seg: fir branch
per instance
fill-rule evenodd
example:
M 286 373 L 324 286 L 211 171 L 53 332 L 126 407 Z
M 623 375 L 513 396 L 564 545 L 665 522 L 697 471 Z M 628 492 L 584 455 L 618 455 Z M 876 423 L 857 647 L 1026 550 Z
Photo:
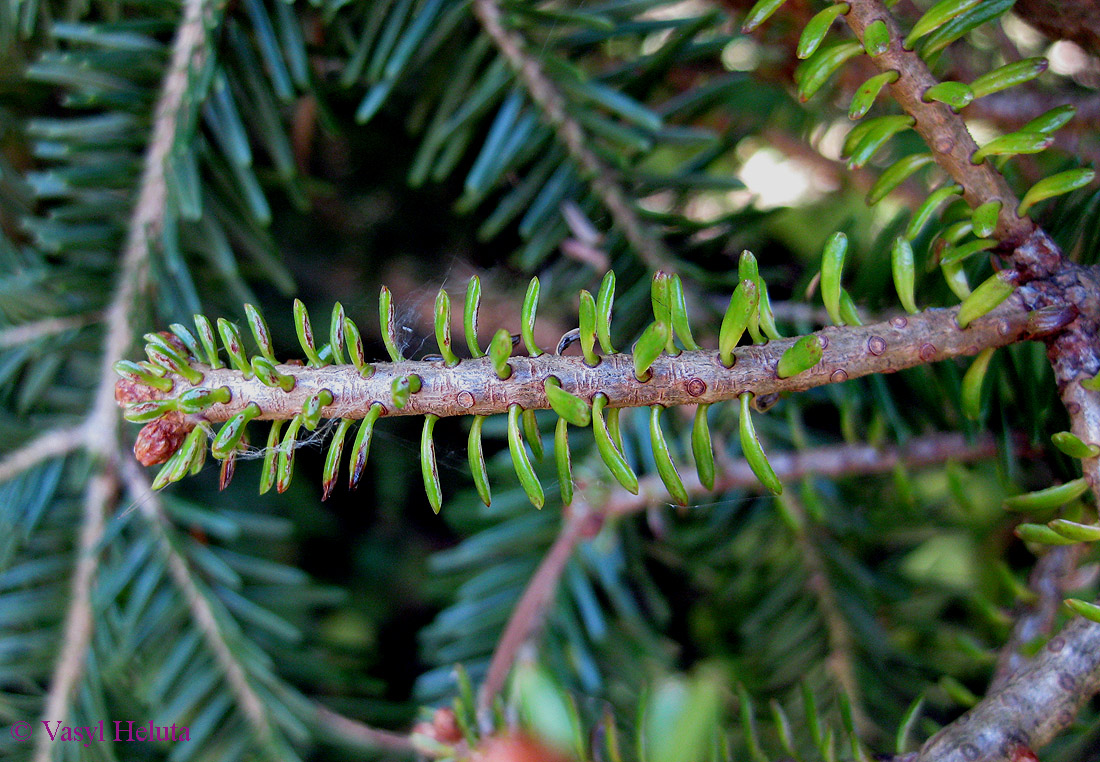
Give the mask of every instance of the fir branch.
M 814 536 L 817 527 L 810 526 L 810 519 L 798 498 L 791 493 L 779 498 L 784 501 L 785 508 L 795 520 L 796 528 L 794 532 L 802 563 L 807 573 L 807 588 L 815 598 L 825 626 L 828 646 L 825 668 L 837 685 L 850 700 L 853 721 L 862 736 L 866 734 L 874 727 L 863 706 L 860 688 L 855 672 L 855 645 L 852 630 L 838 602 L 836 591 L 830 580 L 823 557 Z
M 46 318 L 32 322 L 0 329 L 0 348 L 11 348 L 38 339 L 53 336 L 71 330 L 79 329 L 99 321 L 103 316 L 99 311 L 85 314 L 63 317 L 56 317 Z
M 21 447 L 5 456 L 0 462 L 0 482 L 6 481 L 44 461 L 63 456 L 81 447 L 84 443 L 87 429 L 81 426 L 66 428 L 60 428 L 47 431 Z
M 1020 652 L 1027 644 L 1035 642 L 1039 638 L 1050 634 L 1056 614 L 1063 604 L 1067 591 L 1075 585 L 1076 577 L 1074 573 L 1078 563 L 1089 548 L 1084 542 L 1072 545 L 1053 547 L 1037 561 L 1029 579 L 1028 587 L 1035 596 L 1034 601 L 1023 608 L 1016 616 L 1010 638 L 1000 651 L 989 691 L 994 692 L 1004 687 L 1029 660 Z
M 77 562 L 73 576 L 72 591 L 61 636 L 61 645 L 44 704 L 43 721 L 53 721 L 67 717 L 71 699 L 83 674 L 94 627 L 91 593 L 99 565 L 99 545 L 103 535 L 106 511 L 115 500 L 118 487 L 117 476 L 112 468 L 104 468 L 91 476 L 84 497 L 83 516 L 77 553 Z M 54 747 L 48 735 L 44 733 L 36 735 L 33 762 L 52 762 Z
M 291 391 L 264 385 L 256 376 L 245 380 L 240 371 L 192 363 L 204 378 L 195 385 L 173 375 L 175 385 L 171 393 L 148 391 L 156 398 L 175 398 L 193 388 L 229 388 L 230 402 L 213 404 L 202 412 L 202 419 L 213 422 L 226 421 L 253 403 L 261 409 L 257 419 L 289 419 L 302 412 L 304 404 L 324 389 L 330 391 L 334 400 L 320 411 L 323 418 L 363 418 L 375 403 L 383 404 L 386 415 L 487 415 L 505 413 L 514 403 L 526 410 L 551 408 L 543 382 L 553 375 L 564 388 L 588 400 L 600 392 L 608 397 L 608 407 L 698 404 L 734 399 L 748 390 L 758 396 L 786 392 L 797 392 L 874 373 L 888 373 L 936 361 L 973 355 L 985 348 L 1004 346 L 1030 337 L 1028 315 L 1018 299 L 1012 298 L 961 330 L 954 318 L 959 309 L 934 309 L 868 326 L 824 328 L 816 333 L 824 349 L 822 360 L 804 372 L 781 380 L 775 372 L 780 358 L 798 339 L 781 339 L 736 349 L 734 367 L 725 367 L 714 350 L 685 351 L 676 356 L 660 355 L 649 368 L 651 375 L 644 383 L 636 378 L 633 358 L 626 354 L 606 355 L 595 368 L 587 365 L 583 357 L 551 355 L 508 358 L 512 373 L 506 380 L 498 377 L 489 358 L 467 359 L 450 368 L 438 361 L 412 361 L 373 364 L 374 372 L 366 380 L 353 365 L 335 365 L 318 368 L 278 364 L 278 372 L 295 380 Z M 391 404 L 393 382 L 415 374 L 422 385 L 401 407 Z M 121 394 L 119 404 L 137 401 Z
M 173 545 L 168 533 L 168 524 L 159 495 L 151 490 L 150 485 L 133 460 L 124 458 L 122 468 L 124 480 L 131 499 L 140 505 L 141 511 L 156 534 L 161 550 L 167 562 L 169 573 L 183 597 L 192 619 L 212 652 L 238 704 L 261 739 L 270 739 L 272 732 L 271 722 L 263 701 L 251 686 L 244 667 L 234 655 L 234 651 L 218 621 L 207 595 L 195 582 L 195 573 L 184 558 Z
M 589 146 L 590 140 L 579 122 L 569 115 L 565 100 L 553 82 L 545 73 L 538 59 L 527 51 L 525 43 L 520 35 L 505 28 L 497 0 L 474 0 L 473 9 L 483 28 L 523 82 L 527 93 L 539 108 L 572 158 L 589 179 L 593 189 L 605 206 L 615 224 L 650 270 L 676 271 L 675 260 L 659 236 L 647 226 L 636 212 L 613 172 Z
M 923 93 L 938 82 L 919 55 L 903 48 L 904 35 L 894 17 L 879 0 L 853 0 L 844 18 L 861 41 L 868 26 L 877 21 L 884 22 L 889 33 L 889 44 L 886 50 L 871 59 L 881 72 L 895 71 L 900 75 L 889 89 L 900 106 L 916 120 L 914 127 L 931 150 L 937 163 L 964 189 L 964 197 L 974 209 L 991 201 L 1002 201 L 995 237 L 1007 245 L 1016 246 L 1024 242 L 1036 227 L 1029 219 L 1016 216 L 1018 200 L 1002 175 L 988 161 L 975 165 L 970 158 L 978 148 L 962 117 L 943 103 L 923 101 Z
M 347 717 L 317 702 L 314 706 L 314 720 L 317 728 L 346 744 L 368 750 L 383 749 L 400 752 L 413 752 L 415 748 L 409 736 L 375 728 L 356 720 Z
M 897 71 L 900 76 L 890 89 L 902 108 L 916 120 L 915 128 L 932 150 L 936 160 L 964 189 L 964 196 L 973 208 L 992 201 L 1002 201 L 995 236 L 1013 247 L 1012 262 L 1033 281 L 1024 286 L 1024 300 L 1031 309 L 1060 307 L 1077 311 L 1075 317 L 1047 339 L 1048 353 L 1075 434 L 1086 442 L 1100 442 L 1100 400 L 1079 383 L 1100 371 L 1100 355 L 1095 348 L 1100 331 L 1100 286 L 1095 268 L 1085 269 L 1067 262 L 1058 247 L 1038 227 L 1014 214 L 1018 204 L 1002 176 L 986 163 L 974 165 L 969 158 L 977 148 L 961 117 L 942 104 L 922 102 L 923 91 L 937 83 L 919 56 L 903 49 L 901 32 L 892 16 L 878 0 L 852 0 L 846 20 L 861 40 L 868 25 L 881 19 L 891 34 L 888 49 L 873 59 L 881 71 Z M 1019 746 L 1040 748 L 1070 724 L 1081 706 L 1100 689 L 1100 625 L 1078 617 L 1038 655 L 1000 690 L 991 693 L 961 720 L 951 724 L 923 746 L 918 761 L 959 762 L 1010 760 Z M 1095 493 L 1100 495 L 1100 458 L 1085 458 L 1082 471 Z
M 584 538 L 593 536 L 603 522 L 582 499 L 575 499 L 558 535 L 540 563 L 512 613 L 493 653 L 485 680 L 479 688 L 477 704 L 478 717 L 484 733 L 491 731 L 493 726 L 491 712 L 492 702 L 502 688 L 521 648 L 544 619 L 546 611 L 553 599 L 559 580 L 578 543 Z
M 1078 616 L 1052 639 L 1032 661 L 1020 669 L 1002 689 L 990 693 L 972 709 L 931 738 L 921 749 L 916 762 L 1010 762 L 1017 758 L 1019 747 L 1039 749 L 1072 724 L 1080 708 L 1100 690 L 1100 624 Z
M 774 451 L 768 453 L 769 463 L 782 482 L 793 482 L 809 475 L 835 478 L 856 475 L 886 473 L 901 465 L 911 468 L 919 468 L 951 461 L 960 462 L 978 461 L 994 456 L 998 450 L 992 435 L 983 435 L 971 441 L 961 434 L 936 434 L 910 439 L 905 444 L 880 447 L 866 444 L 821 447 L 792 452 Z M 657 475 L 640 478 L 637 496 L 618 489 L 599 510 L 608 517 L 626 515 L 643 511 L 655 505 L 667 504 L 667 492 Z M 713 491 L 702 485 L 693 471 L 683 473 L 684 486 L 691 494 L 699 495 L 736 489 L 762 490 L 762 485 L 745 459 L 724 462 L 723 469 L 716 477 Z
M 115 500 L 118 483 L 116 455 L 120 445 L 118 415 L 114 398 L 113 365 L 127 350 L 134 336 L 130 316 L 146 283 L 150 239 L 155 238 L 162 224 L 166 195 L 165 160 L 176 138 L 179 117 L 183 109 L 190 74 L 199 68 L 206 49 L 207 23 L 215 5 L 207 0 L 186 0 L 169 67 L 155 110 L 152 138 L 122 261 L 117 289 L 106 314 L 107 332 L 103 348 L 100 380 L 85 427 L 87 434 L 82 443 L 98 463 L 98 470 L 90 478 L 85 496 L 77 566 L 61 641 L 61 647 L 44 704 L 44 719 L 52 721 L 67 717 L 71 698 L 84 670 L 86 655 L 94 627 L 91 593 L 99 565 L 99 545 L 103 535 L 106 513 Z M 47 734 L 37 736 L 34 758 L 37 762 L 49 762 L 53 752 Z
M 936 160 L 963 188 L 966 200 L 975 208 L 991 201 L 1002 201 L 995 236 L 1013 249 L 1011 260 L 1029 282 L 1023 288 L 1028 309 L 1057 308 L 1076 310 L 1076 316 L 1047 337 L 1048 353 L 1064 404 L 1071 417 L 1073 433 L 1087 442 L 1100 442 L 1100 401 L 1095 394 L 1080 387 L 1080 381 L 1100 373 L 1100 352 L 1096 349 L 1100 332 L 1100 275 L 1095 268 L 1083 268 L 1068 261 L 1053 240 L 1030 221 L 1016 216 L 1017 200 L 1004 179 L 988 162 L 975 165 L 970 159 L 977 147 L 962 118 L 944 104 L 923 102 L 923 93 L 937 82 L 920 56 L 904 48 L 900 27 L 879 0 L 853 0 L 844 19 L 861 40 L 868 25 L 882 20 L 890 34 L 888 49 L 872 59 L 881 71 L 897 71 L 900 77 L 889 87 L 900 105 L 916 121 L 914 127 L 931 149 Z M 1083 460 L 1084 475 L 1096 494 L 1100 496 L 1100 459 L 1093 457 Z

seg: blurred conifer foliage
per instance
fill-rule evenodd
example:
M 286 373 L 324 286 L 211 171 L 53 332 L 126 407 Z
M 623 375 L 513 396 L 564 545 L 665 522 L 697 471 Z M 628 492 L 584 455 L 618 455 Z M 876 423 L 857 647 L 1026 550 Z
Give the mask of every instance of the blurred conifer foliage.
M 15 760 L 437 760 L 655 762 L 902 759 L 1100 761 L 1100 606 L 1096 605 L 1100 431 L 1100 197 L 1092 167 L 1100 153 L 1100 19 L 1088 3 L 923 0 L 0 0 L 0 725 L 0 758 Z M 102 720 L 188 728 L 187 741 L 53 742 L 52 725 L 95 726 Z

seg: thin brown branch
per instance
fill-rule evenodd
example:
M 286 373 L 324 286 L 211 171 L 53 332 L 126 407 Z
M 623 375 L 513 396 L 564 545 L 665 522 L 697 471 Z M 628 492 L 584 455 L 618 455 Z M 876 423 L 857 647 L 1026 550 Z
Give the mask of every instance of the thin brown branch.
M 578 542 L 599 527 L 600 521 L 582 499 L 575 499 L 557 537 L 532 577 L 510 617 L 493 653 L 485 680 L 479 688 L 477 701 L 479 722 L 488 730 L 492 729 L 491 707 L 494 699 L 502 688 L 520 649 L 542 621 L 556 591 L 558 582 Z
M 84 498 L 83 517 L 78 545 L 76 565 L 72 582 L 72 591 L 62 632 L 61 646 L 44 705 L 43 716 L 44 720 L 55 720 L 67 717 L 69 704 L 83 673 L 94 628 L 91 592 L 99 564 L 99 545 L 105 526 L 105 513 L 115 499 L 118 485 L 116 473 L 110 468 L 104 468 L 91 476 Z M 35 737 L 34 762 L 50 762 L 53 756 L 54 747 L 48 735 L 44 733 Z
M 900 464 L 913 469 L 948 461 L 967 462 L 990 458 L 996 454 L 996 443 L 991 435 L 983 435 L 970 442 L 962 434 L 936 434 L 911 439 L 904 444 L 878 447 L 866 444 L 830 446 L 790 452 L 774 451 L 768 453 L 769 462 L 781 482 L 792 482 L 812 474 L 827 477 L 839 477 L 863 474 L 888 473 Z M 692 494 L 712 494 L 734 489 L 762 490 L 763 487 L 746 460 L 727 461 L 715 480 L 714 490 L 709 490 L 700 483 L 694 469 L 685 469 L 681 475 L 686 489 Z M 657 475 L 641 478 L 637 496 L 618 489 L 600 510 L 605 516 L 620 516 L 642 511 L 652 506 L 667 503 L 667 491 Z
M 964 197 L 974 208 L 992 201 L 1001 201 L 1002 205 L 995 236 L 1007 245 L 1015 246 L 1023 242 L 1034 230 L 1034 224 L 1028 219 L 1015 216 L 1018 200 L 1002 175 L 987 162 L 975 165 L 970 158 L 978 147 L 967 128 L 963 118 L 942 103 L 923 101 L 923 95 L 928 88 L 938 83 L 923 60 L 915 53 L 902 47 L 904 35 L 895 19 L 879 0 L 851 0 L 849 12 L 843 17 L 861 41 L 866 27 L 879 20 L 885 23 L 891 36 L 888 50 L 872 59 L 879 71 L 897 71 L 899 76 L 889 89 L 903 110 L 915 119 L 914 129 L 919 133 L 931 150 L 937 162 L 964 190 Z
M 168 531 L 168 523 L 159 494 L 152 491 L 149 483 L 134 460 L 124 459 L 122 474 L 131 499 L 140 506 L 140 510 L 155 531 L 171 577 L 182 595 L 193 621 L 198 628 L 225 676 L 226 681 L 238 704 L 261 738 L 270 736 L 271 727 L 263 701 L 252 687 L 240 662 L 234 655 L 207 596 L 195 583 L 195 573 L 171 542 Z
M 936 361 L 976 354 L 984 348 L 1002 346 L 1029 338 L 1028 314 L 1017 298 L 1011 298 L 990 313 L 960 330 L 955 320 L 956 309 L 934 309 L 872 325 L 856 327 L 827 327 L 816 332 L 825 348 L 823 359 L 809 370 L 784 380 L 777 377 L 775 369 L 784 352 L 796 342 L 795 337 L 736 349 L 733 368 L 725 368 L 714 350 L 686 351 L 676 356 L 662 355 L 652 364 L 647 382 L 636 380 L 632 356 L 624 354 L 605 356 L 595 368 L 585 365 L 583 357 L 548 355 L 510 358 L 511 376 L 503 381 L 497 377 L 488 358 L 463 360 L 453 368 L 431 360 L 375 364 L 375 373 L 365 380 L 352 365 L 312 368 L 280 364 L 279 370 L 297 381 L 290 392 L 264 385 L 256 378 L 244 379 L 239 371 L 193 365 L 204 373 L 202 388 L 229 387 L 232 397 L 229 403 L 210 406 L 202 415 L 211 422 L 227 420 L 253 402 L 261 408 L 260 419 L 288 419 L 301 412 L 306 401 L 325 388 L 332 393 L 335 400 L 321 411 L 324 418 L 362 418 L 375 402 L 384 405 L 386 415 L 488 415 L 506 412 L 515 403 L 526 409 L 549 409 L 544 382 L 553 375 L 565 389 L 590 401 L 598 392 L 608 396 L 610 407 L 669 406 L 731 400 L 748 391 L 758 395 L 801 391 L 874 373 L 888 373 Z M 413 373 L 421 378 L 422 390 L 410 396 L 403 409 L 392 405 L 392 385 L 395 380 Z M 192 386 L 178 377 L 172 393 L 153 395 L 175 397 Z
M 314 721 L 317 728 L 344 744 L 368 750 L 386 749 L 392 751 L 413 753 L 414 747 L 409 736 L 376 728 L 338 713 L 333 710 L 318 703 L 314 703 Z
M 106 513 L 114 502 L 118 480 L 115 461 L 119 447 L 118 414 L 114 397 L 113 364 L 124 355 L 133 340 L 130 314 L 145 283 L 149 252 L 148 242 L 160 231 L 166 195 L 165 160 L 174 141 L 192 67 L 197 68 L 204 56 L 208 17 L 214 5 L 206 0 L 185 0 L 169 67 L 155 111 L 152 137 L 122 261 L 117 289 L 107 313 L 107 334 L 104 342 L 99 385 L 85 427 L 82 443 L 99 462 L 98 470 L 91 476 L 86 492 L 78 549 L 78 560 L 58 658 L 44 703 L 44 720 L 53 721 L 65 718 L 74 692 L 82 676 L 94 625 L 90 598 L 99 563 L 98 547 L 103 535 Z M 37 736 L 34 757 L 35 762 L 49 762 L 53 750 L 46 734 Z
M 473 0 L 473 10 L 483 28 L 523 82 L 528 94 L 538 107 L 609 212 L 613 221 L 649 268 L 655 270 L 676 271 L 674 259 L 658 235 L 643 222 L 616 178 L 614 172 L 590 147 L 591 140 L 578 122 L 569 115 L 565 100 L 553 82 L 545 73 L 537 57 L 529 53 L 521 36 L 505 28 L 497 0 Z
M 84 428 L 78 426 L 47 431 L 21 447 L 6 455 L 0 462 L 0 482 L 6 481 L 44 461 L 63 456 L 81 447 L 84 443 Z
M 1019 747 L 1039 749 L 1072 724 L 1081 706 L 1100 690 L 1100 624 L 1078 617 L 1072 621 L 1029 663 L 1022 667 L 1003 688 L 988 695 L 962 717 L 946 727 L 923 745 L 916 762 L 1012 762 Z
M 1011 636 L 1000 652 L 989 691 L 994 692 L 1004 687 L 1028 661 L 1021 649 L 1039 638 L 1050 634 L 1056 614 L 1062 606 L 1067 590 L 1074 586 L 1076 566 L 1088 548 L 1087 544 L 1079 543 L 1074 545 L 1053 547 L 1038 560 L 1030 575 L 1028 587 L 1034 595 L 1034 601 L 1023 607 L 1016 616 Z
M 55 317 L 42 319 L 32 322 L 0 329 L 0 348 L 11 348 L 41 338 L 52 336 L 67 331 L 81 328 L 94 323 L 103 318 L 100 312 L 64 317 Z

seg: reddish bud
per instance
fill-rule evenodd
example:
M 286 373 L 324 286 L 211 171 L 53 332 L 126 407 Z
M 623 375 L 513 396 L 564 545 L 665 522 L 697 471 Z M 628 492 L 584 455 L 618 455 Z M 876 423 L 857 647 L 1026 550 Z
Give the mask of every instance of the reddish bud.
M 144 466 L 156 465 L 166 462 L 180 447 L 193 426 L 188 424 L 181 415 L 173 412 L 147 424 L 140 431 L 134 445 L 134 456 Z

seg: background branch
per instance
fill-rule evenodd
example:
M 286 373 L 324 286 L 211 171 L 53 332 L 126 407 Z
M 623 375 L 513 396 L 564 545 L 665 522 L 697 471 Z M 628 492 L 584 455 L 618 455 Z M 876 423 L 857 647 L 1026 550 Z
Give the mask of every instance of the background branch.
M 1039 638 L 1050 634 L 1056 614 L 1062 606 L 1067 590 L 1077 586 L 1074 573 L 1080 560 L 1088 549 L 1087 544 L 1079 543 L 1073 545 L 1052 547 L 1038 560 L 1030 576 L 1028 586 L 1035 596 L 1035 601 L 1025 606 L 1017 613 L 1010 638 L 1000 651 L 989 691 L 995 692 L 1003 688 L 1029 660 L 1021 650 Z
M 539 565 L 515 607 L 494 650 L 486 676 L 478 691 L 477 704 L 479 722 L 486 733 L 494 727 L 491 712 L 492 702 L 502 688 L 520 649 L 544 619 L 546 611 L 552 601 L 562 574 L 578 542 L 585 536 L 591 536 L 599 529 L 600 521 L 583 500 L 575 499 L 557 537 Z
M 263 701 L 252 687 L 244 668 L 236 657 L 208 599 L 208 593 L 200 588 L 196 580 L 196 572 L 174 546 L 168 531 L 168 524 L 159 495 L 153 491 L 134 460 L 127 458 L 123 466 L 123 476 L 131 499 L 140 505 L 141 511 L 155 532 L 161 551 L 164 555 L 170 575 L 179 590 L 194 621 L 215 658 L 238 704 L 262 741 L 269 741 L 271 736 L 271 724 Z
M 65 455 L 83 446 L 87 428 L 81 426 L 57 429 L 45 432 L 18 449 L 7 454 L 0 462 L 0 482 L 6 481 L 44 461 Z
M 99 546 L 105 526 L 105 514 L 116 499 L 119 438 L 118 414 L 114 397 L 114 363 L 127 352 L 133 338 L 130 315 L 146 282 L 150 240 L 155 238 L 162 224 L 166 194 L 165 161 L 175 140 L 191 71 L 197 71 L 205 54 L 207 25 L 213 4 L 207 0 L 186 0 L 173 48 L 171 60 L 154 113 L 152 134 L 120 270 L 117 289 L 107 312 L 107 332 L 103 346 L 100 379 L 84 431 L 83 443 L 97 464 L 86 491 L 72 592 L 61 637 L 61 647 L 43 707 L 43 718 L 53 722 L 67 717 L 70 701 L 83 672 L 94 623 L 90 599 L 99 564 Z M 38 762 L 49 762 L 53 749 L 47 734 L 37 734 L 34 758 Z
M 564 99 L 537 59 L 526 51 L 526 45 L 521 36 L 505 28 L 500 9 L 495 0 L 474 0 L 472 9 L 488 35 L 526 86 L 527 93 L 538 107 L 607 209 L 615 225 L 650 269 L 676 272 L 676 263 L 660 237 L 641 220 L 613 172 L 589 146 L 590 140 L 579 123 L 569 115 Z
M 1039 749 L 1070 725 L 1085 702 L 1100 690 L 1100 624 L 1078 617 L 1070 621 L 1059 635 L 1055 636 L 1031 662 L 1023 666 L 1004 687 L 987 695 L 972 709 L 931 738 L 921 749 L 916 762 L 1010 762 L 1015 759 L 1018 747 Z
M 812 448 L 800 451 L 768 451 L 768 461 L 781 481 L 789 483 L 810 475 L 836 478 L 860 474 L 888 473 L 899 465 L 916 468 L 952 461 L 963 462 L 982 460 L 994 456 L 997 450 L 994 438 L 986 433 L 971 441 L 961 434 L 935 434 L 910 439 L 903 445 L 876 446 L 868 444 L 847 445 Z M 643 511 L 650 507 L 667 503 L 667 492 L 658 476 L 647 476 L 639 480 L 639 493 L 635 495 L 617 489 L 600 509 L 600 513 L 607 516 L 621 516 Z M 723 461 L 721 472 L 716 475 L 714 489 L 709 491 L 699 481 L 694 469 L 684 469 L 682 476 L 685 488 L 692 494 L 707 494 L 735 489 L 761 490 L 761 484 L 746 460 Z

